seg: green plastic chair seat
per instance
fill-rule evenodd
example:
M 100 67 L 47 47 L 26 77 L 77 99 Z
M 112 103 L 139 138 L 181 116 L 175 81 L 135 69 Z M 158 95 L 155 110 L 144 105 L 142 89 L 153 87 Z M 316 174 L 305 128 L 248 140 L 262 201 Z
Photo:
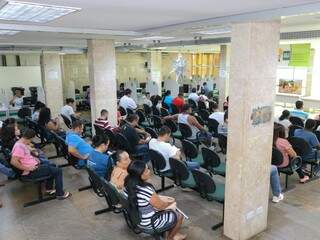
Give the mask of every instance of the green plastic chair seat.
M 173 173 L 169 170 L 170 171 L 161 172 L 161 176 L 168 177 L 168 178 L 173 177 Z
M 192 174 L 190 172 L 188 179 L 184 180 L 181 181 L 182 187 L 187 187 L 192 188 L 196 187 L 196 183 Z
M 286 166 L 288 167 L 278 168 L 278 171 L 285 174 L 291 175 L 295 172 L 292 172 L 292 170 L 290 166 Z
M 219 163 L 221 164 L 217 167 L 213 167 L 212 170 L 214 173 L 221 175 L 225 175 L 226 171 L 226 164 L 224 163 Z
M 216 189 L 214 193 L 208 193 L 207 198 L 209 200 L 215 200 L 221 202 L 223 202 L 225 197 L 225 185 L 223 183 L 219 183 L 216 181 L 215 180 Z
M 172 137 L 179 139 L 182 139 L 182 135 L 180 131 L 180 130 L 175 131 L 177 132 L 172 133 Z
M 202 156 L 203 155 L 199 153 L 197 157 L 194 159 L 192 159 L 193 162 L 197 162 L 201 165 L 205 164 L 204 163 L 204 161 Z

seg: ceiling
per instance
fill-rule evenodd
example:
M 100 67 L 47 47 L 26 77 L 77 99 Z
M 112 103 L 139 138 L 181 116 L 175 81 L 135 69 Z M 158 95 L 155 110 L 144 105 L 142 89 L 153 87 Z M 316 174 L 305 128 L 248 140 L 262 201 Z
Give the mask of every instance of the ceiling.
M 260 0 L 226 0 L 222 1 L 214 0 L 164 0 L 160 1 L 150 0 L 78 0 L 74 1 L 58 0 L 25 0 L 32 2 L 81 8 L 81 11 L 63 17 L 54 21 L 44 24 L 40 24 L 0 20 L 0 29 L 13 29 L 23 31 L 13 36 L 0 36 L 0 45 L 52 46 L 77 47 L 86 47 L 86 39 L 100 38 L 105 39 L 114 39 L 119 42 L 141 43 L 146 44 L 153 41 L 135 41 L 131 39 L 147 35 L 175 37 L 171 41 L 189 40 L 199 35 L 200 30 L 225 27 L 233 22 L 271 19 L 282 16 L 293 15 L 297 16 L 282 19 L 282 31 L 294 31 L 298 29 L 320 29 L 320 14 L 305 15 L 305 13 L 320 11 L 320 1 L 300 0 L 270 0 L 266 1 Z M 202 38 L 217 37 L 203 35 Z

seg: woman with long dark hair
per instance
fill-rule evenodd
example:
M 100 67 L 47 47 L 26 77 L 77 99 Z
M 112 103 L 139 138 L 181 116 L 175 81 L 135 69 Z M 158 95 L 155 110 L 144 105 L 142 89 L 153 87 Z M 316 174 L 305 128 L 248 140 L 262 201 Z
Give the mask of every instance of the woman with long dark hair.
M 289 122 L 290 112 L 288 110 L 284 110 L 278 120 L 279 125 L 280 124 L 284 127 L 285 131 L 285 138 L 288 138 L 289 128 L 292 125 L 290 121 Z
M 143 161 L 136 160 L 131 163 L 128 168 L 128 175 L 125 180 L 125 190 L 128 196 L 129 207 L 131 208 L 131 211 L 135 211 L 135 216 L 140 216 L 140 220 L 139 227 L 148 230 L 152 231 L 151 220 L 152 216 L 157 213 L 156 212 L 167 209 L 176 209 L 176 201 L 172 198 L 159 196 L 155 191 L 154 187 L 150 183 L 146 182 L 150 179 L 150 171 L 147 166 Z M 167 237 L 168 240 L 181 240 L 186 238 L 186 235 L 179 233 L 180 228 L 183 220 L 183 216 L 175 211 L 169 211 L 171 212 L 166 212 L 159 216 L 155 223 L 155 228 L 158 229 L 162 228 L 166 226 L 169 228 L 172 227 L 168 232 Z
M 1 129 L 1 138 L 2 146 L 7 149 L 12 150 L 13 147 L 17 140 L 18 142 L 20 135 L 20 131 L 16 122 L 13 123 L 5 124 L 4 125 Z
M 38 124 L 46 128 L 50 131 L 52 131 L 56 133 L 63 138 L 65 138 L 66 134 L 65 133 L 60 127 L 60 123 L 58 118 L 54 119 L 51 119 L 51 111 L 49 108 L 45 107 L 41 109 L 39 115 Z

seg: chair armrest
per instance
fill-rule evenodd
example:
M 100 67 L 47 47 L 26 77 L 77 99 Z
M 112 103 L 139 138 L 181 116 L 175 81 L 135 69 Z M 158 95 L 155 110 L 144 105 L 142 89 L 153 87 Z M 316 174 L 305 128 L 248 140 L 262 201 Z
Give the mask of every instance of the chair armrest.
M 292 170 L 293 171 L 298 169 L 302 167 L 302 158 L 299 156 L 296 157 L 291 159 L 289 159 L 289 163 L 290 167 Z

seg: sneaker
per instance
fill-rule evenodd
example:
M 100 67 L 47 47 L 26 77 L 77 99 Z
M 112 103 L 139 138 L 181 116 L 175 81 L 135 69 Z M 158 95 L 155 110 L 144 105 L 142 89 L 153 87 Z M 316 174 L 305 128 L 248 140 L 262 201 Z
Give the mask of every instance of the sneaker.
M 284 195 L 281 193 L 280 194 L 278 197 L 274 196 L 273 195 L 272 202 L 277 203 L 278 203 L 284 199 Z
M 309 176 L 304 176 L 304 178 L 303 178 L 298 181 L 302 184 L 309 180 Z

